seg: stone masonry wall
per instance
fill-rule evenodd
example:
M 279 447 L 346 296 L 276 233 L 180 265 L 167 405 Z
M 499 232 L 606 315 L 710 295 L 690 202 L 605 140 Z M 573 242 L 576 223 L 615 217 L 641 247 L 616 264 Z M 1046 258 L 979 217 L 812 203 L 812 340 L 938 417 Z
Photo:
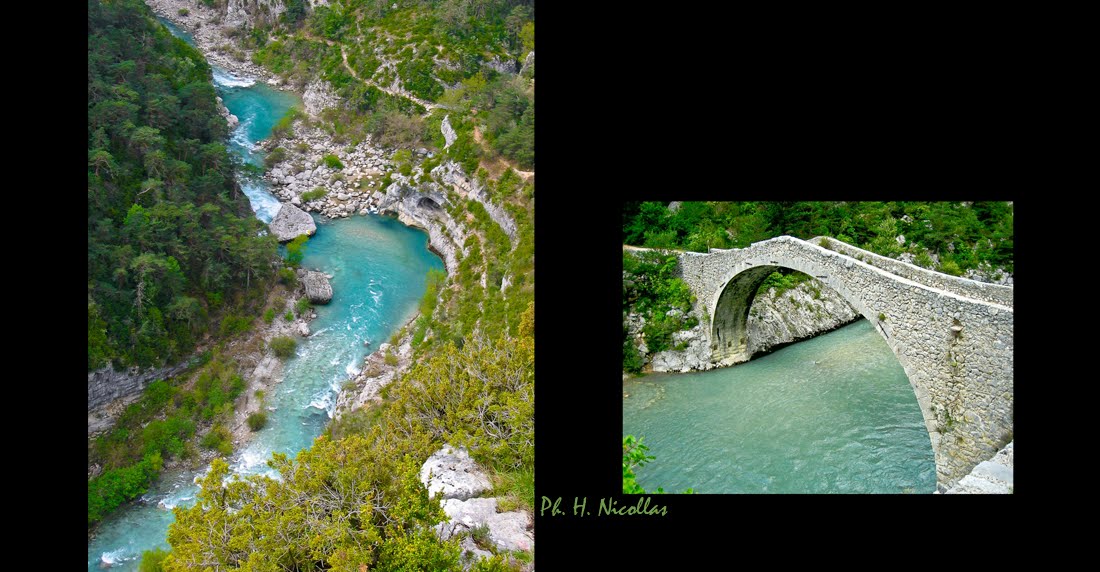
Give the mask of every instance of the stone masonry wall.
M 1013 423 L 1013 307 L 972 298 L 925 285 L 847 256 L 792 237 L 778 237 L 743 248 L 706 253 L 679 253 L 683 277 L 699 299 L 695 311 L 707 324 L 712 351 L 720 334 L 715 326 L 738 321 L 734 316 L 714 316 L 726 286 L 744 272 L 764 266 L 783 266 L 815 276 L 838 293 L 874 325 L 897 356 L 917 396 L 935 452 L 939 487 L 946 490 L 982 460 L 991 457 L 1011 434 Z M 732 358 L 724 357 L 718 362 L 725 365 Z
M 927 269 L 867 251 L 829 237 L 815 237 L 808 242 L 819 245 L 824 239 L 828 240 L 829 249 L 854 257 L 858 256 L 862 261 L 923 285 L 957 294 L 966 297 L 1011 307 L 1013 303 L 1013 288 L 961 278 Z

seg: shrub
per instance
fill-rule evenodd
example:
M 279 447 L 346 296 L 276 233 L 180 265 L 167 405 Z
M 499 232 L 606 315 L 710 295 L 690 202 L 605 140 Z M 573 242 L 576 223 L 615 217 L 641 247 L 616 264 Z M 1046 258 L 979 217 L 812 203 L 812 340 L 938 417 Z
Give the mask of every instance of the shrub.
M 303 233 L 288 243 L 286 247 L 287 256 L 286 257 L 287 263 L 291 266 L 296 268 L 299 267 L 304 257 L 303 249 L 309 237 Z
M 139 566 L 139 572 L 163 572 L 164 561 L 170 553 L 160 548 L 155 549 L 143 552 Z M 187 11 L 184 8 L 181 12 Z
M 294 288 L 297 284 L 297 276 L 293 269 L 284 267 L 278 271 L 278 278 L 280 282 Z M 277 304 L 278 308 L 283 306 Z
M 251 319 L 246 317 L 241 317 L 233 315 L 228 315 L 222 319 L 219 330 L 222 337 L 226 337 L 238 334 L 249 330 L 251 326 Z
M 823 248 L 832 250 L 832 244 L 829 238 L 824 236 L 820 242 L 820 246 Z
M 294 316 L 292 310 L 288 310 L 284 316 L 284 319 L 289 322 L 291 322 L 294 320 Z
M 188 16 L 190 12 L 189 9 L 185 8 L 180 8 L 177 13 L 181 16 Z M 145 569 L 143 565 L 142 570 L 144 570 Z
M 291 357 L 294 353 L 296 349 L 296 341 L 292 338 L 288 336 L 279 336 L 272 339 L 270 343 L 270 347 L 277 356 L 284 359 Z
M 631 340 L 628 339 L 623 342 L 623 371 L 636 374 L 641 373 L 643 365 L 642 359 L 639 355 L 636 347 Z
M 265 427 L 267 420 L 266 413 L 260 411 L 250 415 L 247 419 L 247 423 L 252 432 L 258 431 Z
M 385 363 L 390 366 L 394 366 L 398 364 L 397 356 L 393 352 L 391 348 L 387 353 L 384 359 Z
M 332 154 L 326 154 L 322 159 L 323 164 L 328 167 L 334 169 L 343 169 L 344 166 L 336 155 Z
M 308 202 L 316 200 L 324 197 L 328 193 L 323 187 L 318 187 L 312 190 L 302 193 L 301 198 L 302 202 Z
M 312 307 L 312 305 L 308 297 L 304 296 L 298 300 L 295 306 L 296 311 L 300 318 L 302 316 Z
M 287 150 L 283 147 L 279 147 L 268 153 L 265 159 L 265 165 L 270 168 L 286 159 L 287 155 Z
M 885 314 L 880 312 L 880 313 L 878 316 L 879 321 L 886 321 L 886 316 Z
M 263 319 L 265 323 L 270 324 L 273 322 L 275 315 L 275 308 L 268 308 L 263 315 Z
M 228 429 L 219 423 L 214 425 L 206 435 L 202 439 L 200 444 L 205 448 L 216 450 L 223 455 L 228 455 L 232 454 L 232 437 Z
M 953 260 L 947 260 L 940 263 L 939 271 L 953 276 L 959 276 L 963 273 L 961 269 L 957 263 Z

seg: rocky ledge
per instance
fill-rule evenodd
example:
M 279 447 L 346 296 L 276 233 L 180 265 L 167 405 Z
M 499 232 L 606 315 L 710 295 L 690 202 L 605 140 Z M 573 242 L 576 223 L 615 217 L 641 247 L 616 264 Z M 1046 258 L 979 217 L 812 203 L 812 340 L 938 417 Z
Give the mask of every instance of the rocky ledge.
M 443 541 L 462 534 L 460 546 L 468 553 L 480 558 L 491 556 L 491 552 L 478 547 L 468 532 L 480 527 L 487 527 L 489 541 L 500 551 L 532 551 L 534 543 L 530 514 L 523 510 L 498 512 L 498 498 L 477 498 L 491 489 L 491 481 L 470 457 L 466 450 L 446 444 L 426 461 L 420 470 L 420 480 L 433 496 L 440 498 L 447 520 L 436 525 L 436 532 Z

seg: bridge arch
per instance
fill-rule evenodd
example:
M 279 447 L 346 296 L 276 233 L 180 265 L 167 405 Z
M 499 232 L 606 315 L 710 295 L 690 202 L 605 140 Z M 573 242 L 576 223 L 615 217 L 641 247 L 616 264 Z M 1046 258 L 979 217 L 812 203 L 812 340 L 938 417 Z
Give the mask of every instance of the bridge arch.
M 979 462 L 993 455 L 1012 435 L 1013 369 L 1013 315 L 1010 292 L 991 292 L 989 286 L 951 277 L 895 261 L 879 263 L 873 254 L 842 243 L 843 253 L 791 237 L 777 237 L 742 249 L 716 250 L 707 254 L 679 252 L 682 276 L 697 296 L 696 308 L 704 319 L 713 363 L 722 366 L 748 360 L 747 318 L 755 292 L 763 280 L 778 268 L 788 268 L 813 276 L 840 295 L 874 325 L 901 364 L 917 398 L 935 455 L 938 487 L 943 490 L 957 482 Z

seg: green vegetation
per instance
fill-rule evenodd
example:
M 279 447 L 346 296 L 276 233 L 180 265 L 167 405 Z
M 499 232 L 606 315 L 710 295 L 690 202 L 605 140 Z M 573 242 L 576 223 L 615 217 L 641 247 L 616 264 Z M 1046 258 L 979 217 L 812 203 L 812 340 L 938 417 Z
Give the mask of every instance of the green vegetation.
M 265 311 L 263 315 L 263 319 L 266 324 L 270 324 L 273 323 L 275 315 L 275 308 L 270 308 Z
M 524 314 L 518 337 L 502 337 L 490 342 L 469 343 L 460 349 L 451 344 L 413 366 L 411 370 L 391 385 L 390 399 L 367 412 L 353 414 L 348 421 L 337 423 L 294 459 L 275 453 L 271 465 L 280 475 L 279 480 L 260 475 L 228 479 L 228 464 L 218 459 L 204 478 L 196 506 L 176 509 L 168 539 L 173 548 L 164 565 L 170 569 L 200 557 L 216 563 L 247 562 L 258 569 L 359 569 L 360 564 L 373 569 L 458 569 L 461 550 L 456 541 L 440 542 L 430 526 L 444 517 L 438 501 L 430 498 L 418 479 L 422 461 L 444 441 L 466 446 L 478 461 L 497 473 L 498 488 L 519 507 L 533 502 L 533 309 L 531 305 Z M 474 566 L 476 570 L 505 569 L 500 556 Z M 236 530 L 232 544 L 210 535 L 209 530 Z M 338 482 L 340 494 L 332 494 Z
M 139 566 L 139 572 L 164 572 L 164 562 L 170 552 L 157 548 L 149 551 L 144 551 Z
M 623 243 L 658 248 L 672 248 L 703 252 L 710 248 L 741 248 L 755 242 L 782 235 L 808 239 L 818 236 L 829 236 L 881 255 L 896 258 L 907 253 L 915 257 L 914 264 L 933 269 L 933 254 L 940 260 L 936 270 L 954 275 L 982 267 L 1013 272 L 1013 206 L 1002 202 L 683 202 L 675 212 L 669 210 L 664 202 L 627 203 L 623 211 Z M 823 242 L 822 247 L 831 248 L 831 243 Z M 906 239 L 899 245 L 898 236 Z
M 326 154 L 322 159 L 322 163 L 326 166 L 333 169 L 343 169 L 344 165 L 342 164 L 337 156 L 333 154 Z
M 784 268 L 780 269 L 768 275 L 757 289 L 756 295 L 767 292 L 770 288 L 775 288 L 775 297 L 779 297 L 788 290 L 793 288 L 802 283 L 811 280 L 810 276 L 800 272 Z
M 294 355 L 296 348 L 296 341 L 294 338 L 287 336 L 277 336 L 270 341 L 270 346 L 275 355 L 284 360 Z
M 647 349 L 653 353 L 671 349 L 672 333 L 692 328 L 698 324 L 698 318 L 688 315 L 694 303 L 694 297 L 686 283 L 679 276 L 679 265 L 675 255 L 666 255 L 655 251 L 629 252 L 623 254 L 624 279 L 623 284 L 623 306 L 624 318 L 628 312 L 636 312 L 646 320 L 642 330 Z M 623 356 L 624 371 L 639 373 L 643 364 L 624 325 Z
M 259 411 L 248 416 L 247 423 L 252 432 L 262 430 L 267 424 L 267 416 L 263 411 Z
M 153 453 L 141 461 L 125 468 L 108 470 L 99 476 L 90 480 L 88 484 L 88 525 L 93 524 L 123 503 L 145 493 L 149 484 L 156 478 L 163 465 L 159 453 Z
M 214 355 L 192 372 L 168 381 L 159 380 L 149 384 L 138 401 L 128 406 L 119 417 L 114 428 L 90 442 L 89 462 L 103 467 L 103 474 L 89 481 L 89 525 L 93 524 L 122 503 L 142 494 L 162 468 L 162 460 L 179 459 L 193 459 L 197 457 L 192 441 L 201 425 L 229 418 L 233 410 L 233 402 L 245 387 L 244 381 L 236 372 L 236 364 Z M 192 380 L 189 387 L 185 380 Z
M 217 110 L 210 68 L 201 55 L 158 25 L 146 5 L 138 0 L 89 1 L 88 98 L 88 315 L 89 371 L 113 363 L 114 367 L 159 366 L 180 361 L 191 353 L 199 339 L 215 330 L 224 314 L 256 315 L 273 272 L 274 238 L 258 234 L 263 225 L 252 216 L 245 196 L 235 187 L 232 161 L 223 142 L 227 134 L 226 123 Z
M 296 274 L 292 268 L 284 268 L 279 268 L 278 275 L 279 282 L 286 285 L 291 288 L 296 287 L 298 282 Z
M 283 147 L 277 147 L 277 148 L 268 153 L 265 157 L 265 165 L 269 168 L 285 160 L 287 156 L 287 150 Z
M 204 435 L 200 442 L 204 448 L 215 450 L 224 456 L 228 456 L 232 454 L 233 450 L 232 445 L 232 436 L 228 429 L 220 423 L 216 423 L 206 435 Z
M 303 2 L 292 0 L 280 20 L 261 19 L 259 24 L 236 35 L 237 46 L 256 50 L 252 60 L 279 75 L 298 89 L 315 79 L 327 80 L 349 106 L 325 113 L 323 127 L 339 140 L 354 144 L 371 135 L 382 145 L 406 149 L 444 146 L 438 125 L 447 113 L 459 139 L 443 153 L 473 173 L 482 159 L 490 162 L 502 157 L 524 169 L 534 168 L 534 66 L 530 66 L 523 74 L 499 73 L 499 66 L 523 61 L 534 45 L 534 10 L 530 0 L 428 1 L 393 4 L 362 0 L 354 0 L 309 9 Z M 389 87 L 395 80 L 414 97 L 448 106 L 447 111 L 422 118 L 426 108 L 404 97 L 393 96 L 362 80 Z M 275 127 L 276 137 L 293 138 L 293 118 Z M 475 128 L 482 142 L 475 139 Z
M 287 243 L 286 248 L 287 253 L 286 258 L 287 264 L 294 268 L 299 268 L 304 257 L 304 249 L 309 236 L 302 234 Z
M 507 471 L 499 473 L 494 476 L 494 486 L 492 495 L 498 499 L 498 511 L 505 512 L 516 510 L 525 510 L 535 515 L 534 472 L 528 468 L 522 468 L 514 471 Z
M 299 299 L 295 305 L 295 310 L 298 316 L 298 317 L 302 317 L 312 308 L 312 304 L 307 296 L 304 296 Z
M 312 201 L 317 200 L 326 196 L 327 192 L 323 187 L 317 187 L 312 190 L 301 193 L 301 200 L 304 202 L 308 202 Z

